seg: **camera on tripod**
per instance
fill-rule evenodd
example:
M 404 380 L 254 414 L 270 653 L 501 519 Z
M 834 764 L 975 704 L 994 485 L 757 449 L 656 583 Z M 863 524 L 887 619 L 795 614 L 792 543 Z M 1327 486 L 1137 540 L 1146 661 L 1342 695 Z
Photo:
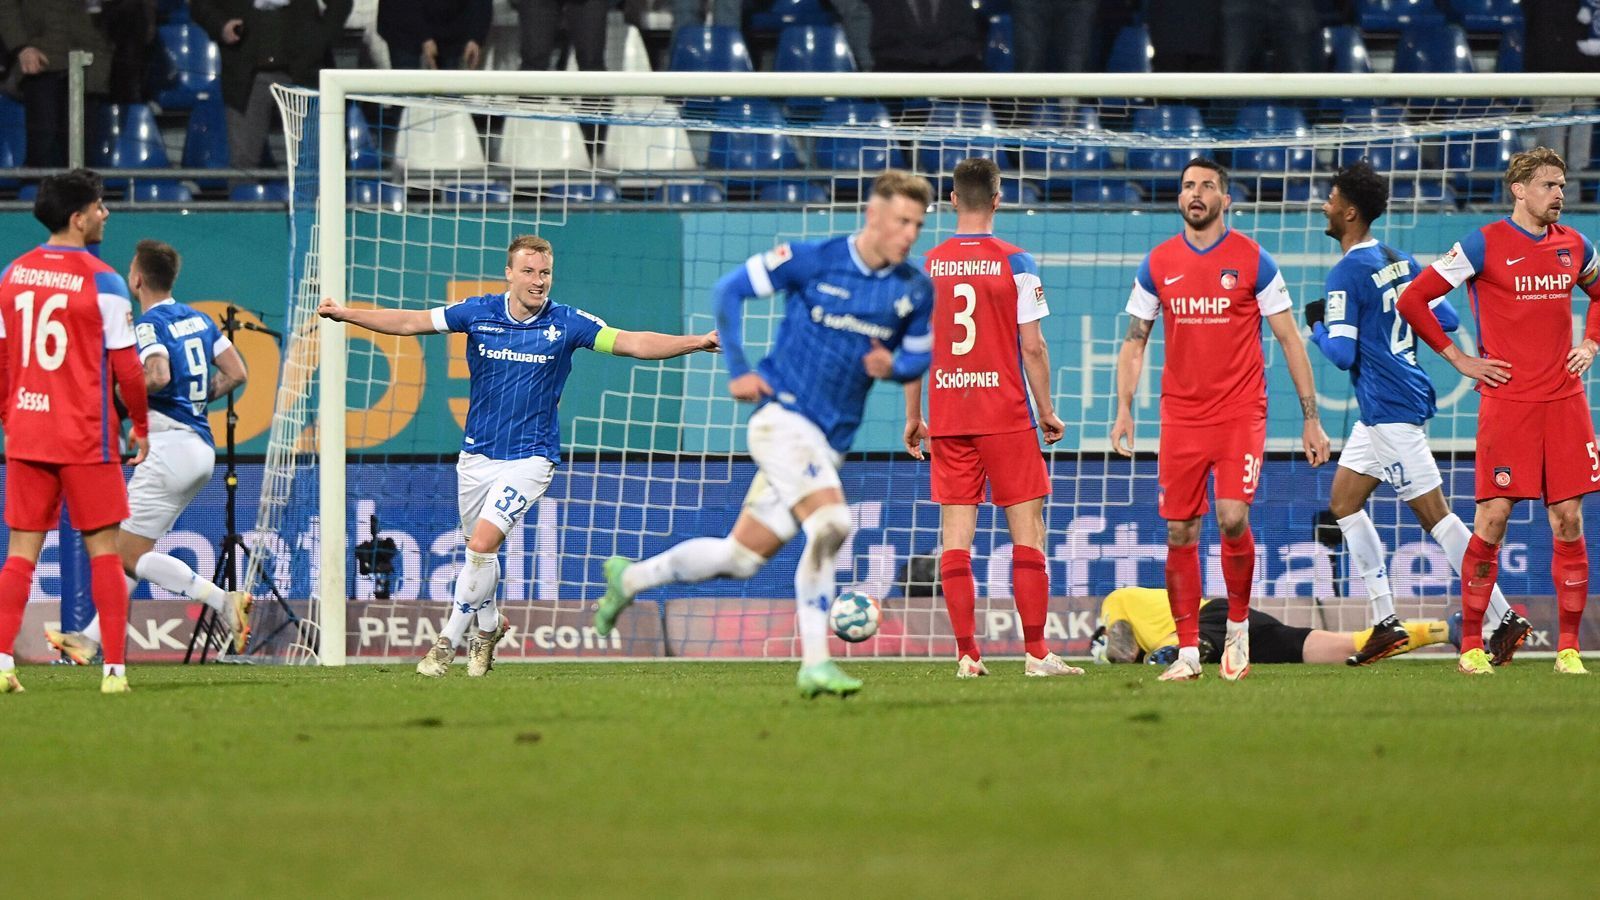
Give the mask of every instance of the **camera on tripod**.
M 373 595 L 374 600 L 386 600 L 390 598 L 395 576 L 394 560 L 398 553 L 397 543 L 391 538 L 379 536 L 379 517 L 374 514 L 369 518 L 370 538 L 355 545 L 354 551 L 358 574 L 372 577 L 374 582 Z

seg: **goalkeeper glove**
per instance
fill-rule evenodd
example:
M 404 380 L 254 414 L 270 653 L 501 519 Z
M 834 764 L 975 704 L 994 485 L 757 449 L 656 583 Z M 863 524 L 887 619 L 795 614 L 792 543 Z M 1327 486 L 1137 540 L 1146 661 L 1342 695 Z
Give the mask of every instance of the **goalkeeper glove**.
M 1304 315 L 1307 326 L 1311 328 L 1325 320 L 1326 301 L 1322 298 L 1306 303 L 1304 310 Z

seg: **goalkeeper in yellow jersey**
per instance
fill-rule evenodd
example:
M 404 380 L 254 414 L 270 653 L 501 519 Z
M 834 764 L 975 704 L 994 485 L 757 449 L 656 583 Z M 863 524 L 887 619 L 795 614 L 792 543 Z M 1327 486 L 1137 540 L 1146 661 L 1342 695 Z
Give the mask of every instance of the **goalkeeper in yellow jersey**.
M 1164 665 L 1177 652 L 1177 633 L 1165 590 L 1131 587 L 1115 590 L 1104 599 L 1101 610 L 1101 628 L 1096 634 L 1092 650 L 1096 660 L 1115 663 L 1152 662 Z M 1369 632 L 1335 632 L 1291 626 L 1264 612 L 1252 608 L 1248 621 L 1252 663 L 1277 663 L 1339 664 L 1364 644 Z M 1217 662 L 1225 639 L 1227 604 L 1204 600 L 1198 617 L 1202 661 Z M 1398 653 L 1447 641 L 1450 632 L 1444 620 L 1413 620 L 1402 623 L 1408 636 Z

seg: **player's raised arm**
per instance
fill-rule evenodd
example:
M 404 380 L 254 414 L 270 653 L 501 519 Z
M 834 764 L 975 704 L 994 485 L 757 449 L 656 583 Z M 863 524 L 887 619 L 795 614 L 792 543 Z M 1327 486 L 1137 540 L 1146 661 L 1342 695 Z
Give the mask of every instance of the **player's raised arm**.
M 1434 309 L 1435 302 L 1476 274 L 1483 255 L 1482 239 L 1475 234 L 1467 246 L 1459 242 L 1442 258 L 1423 270 L 1403 291 L 1396 304 L 1396 311 L 1412 328 L 1415 334 L 1442 356 L 1463 375 L 1493 387 L 1511 380 L 1510 364 L 1502 360 L 1486 359 L 1466 355 L 1451 341 Z
M 651 360 L 672 358 L 696 352 L 720 352 L 719 333 L 715 330 L 699 335 L 673 335 L 644 331 L 625 331 L 608 327 L 601 330 L 595 341 L 595 349 L 612 355 Z
M 1329 440 L 1321 425 L 1314 384 L 1314 378 L 1309 359 L 1298 328 L 1295 324 L 1292 311 L 1286 309 L 1266 316 L 1268 324 L 1283 349 L 1286 363 L 1297 394 L 1304 419 L 1302 439 L 1304 454 L 1314 468 L 1328 461 L 1330 454 Z
M 441 329 L 437 327 L 432 310 L 411 310 L 352 307 L 338 304 L 329 298 L 324 298 L 317 310 L 320 317 L 356 325 L 378 333 L 394 335 L 410 335 L 438 333 Z

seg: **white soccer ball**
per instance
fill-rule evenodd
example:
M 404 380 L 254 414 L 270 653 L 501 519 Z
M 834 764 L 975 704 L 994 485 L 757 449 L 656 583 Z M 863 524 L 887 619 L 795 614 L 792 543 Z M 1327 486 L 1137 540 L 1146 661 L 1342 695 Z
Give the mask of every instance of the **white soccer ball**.
M 833 603 L 829 612 L 830 624 L 835 634 L 844 641 L 854 643 L 864 641 L 877 633 L 882 615 L 878 602 L 868 594 L 856 591 L 842 593 Z

